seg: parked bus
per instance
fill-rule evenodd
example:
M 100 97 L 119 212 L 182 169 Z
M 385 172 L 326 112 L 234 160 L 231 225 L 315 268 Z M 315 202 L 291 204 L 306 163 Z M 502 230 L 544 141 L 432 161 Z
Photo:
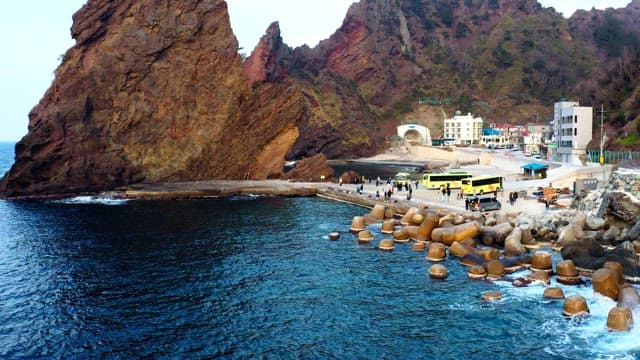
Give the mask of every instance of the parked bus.
M 503 177 L 490 175 L 488 176 L 484 176 L 474 177 L 463 179 L 461 187 L 465 195 L 473 195 L 489 193 L 503 190 Z
M 410 175 L 409 173 L 400 172 L 395 175 L 393 179 L 393 186 L 397 187 L 398 185 L 404 186 L 408 184 L 411 180 Z
M 461 188 L 461 180 L 463 179 L 472 177 L 471 173 L 460 171 L 462 172 L 454 172 L 438 174 L 434 174 L 428 173 L 423 175 L 422 182 L 424 186 L 428 189 L 439 189 L 441 185 L 445 186 L 449 183 L 450 188 Z

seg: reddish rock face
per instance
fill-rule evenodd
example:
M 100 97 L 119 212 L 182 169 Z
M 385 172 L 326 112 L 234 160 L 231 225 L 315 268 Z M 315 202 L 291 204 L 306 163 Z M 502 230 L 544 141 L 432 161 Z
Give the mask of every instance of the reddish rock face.
M 242 74 L 242 61 L 237 52 L 238 44 L 230 27 L 226 3 L 221 0 L 184 0 L 180 1 L 150 0 L 123 1 L 91 0 L 75 14 L 72 32 L 77 44 L 65 54 L 63 62 L 57 70 L 55 80 L 40 102 L 29 114 L 29 133 L 16 145 L 16 163 L 0 184 L 0 191 L 10 196 L 76 193 L 111 189 L 132 183 L 213 179 L 239 179 L 247 175 L 254 179 L 278 176 L 282 173 L 285 155 L 299 136 L 298 122 L 308 116 L 303 94 L 296 87 L 280 84 L 265 84 L 252 88 L 247 86 Z
M 250 85 L 262 81 L 275 82 L 283 80 L 286 76 L 286 69 L 281 66 L 280 62 L 291 54 L 292 50 L 286 45 L 282 41 L 278 22 L 275 22 L 270 25 L 265 34 L 244 64 L 244 75 Z
M 29 133 L 17 144 L 15 165 L 0 182 L 0 196 L 36 196 L 109 190 L 132 183 L 281 177 L 284 161 L 311 157 L 320 153 L 331 159 L 368 156 L 384 147 L 400 121 L 415 118 L 436 128 L 442 125 L 442 114 L 468 110 L 495 123 L 528 118 L 534 113 L 551 116 L 550 103 L 564 96 L 595 100 L 611 98 L 608 108 L 625 110 L 609 118 L 618 130 L 640 116 L 637 85 L 638 71 L 633 54 L 637 47 L 639 0 L 634 0 L 626 9 L 578 14 L 570 21 L 533 0 L 459 1 L 360 1 L 353 4 L 338 31 L 314 48 L 303 46 L 293 50 L 283 43 L 277 22 L 271 25 L 251 56 L 243 63 L 229 21 L 226 3 L 222 0 L 90 0 L 75 15 L 71 32 L 77 44 L 66 53 L 51 87 L 29 115 Z M 613 29 L 618 41 L 601 43 Z M 611 55 L 621 49 L 621 58 Z

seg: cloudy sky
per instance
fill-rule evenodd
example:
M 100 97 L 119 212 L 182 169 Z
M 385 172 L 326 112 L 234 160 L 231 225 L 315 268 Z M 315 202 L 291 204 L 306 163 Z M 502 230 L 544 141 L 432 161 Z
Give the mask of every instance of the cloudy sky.
M 4 34 L 2 41 L 3 54 L 0 59 L 0 141 L 17 141 L 27 133 L 28 113 L 38 102 L 53 80 L 53 72 L 58 65 L 60 55 L 73 45 L 69 30 L 72 22 L 71 17 L 87 0 L 44 1 L 40 0 L 5 1 L 0 16 L 0 33 Z M 329 37 L 340 25 L 352 0 L 228 0 L 232 26 L 244 52 L 249 53 L 272 21 L 279 21 L 284 41 L 291 46 L 306 44 L 314 46 L 321 40 Z M 578 8 L 587 9 L 626 6 L 631 0 L 539 0 L 544 7 L 552 6 L 567 18 Z

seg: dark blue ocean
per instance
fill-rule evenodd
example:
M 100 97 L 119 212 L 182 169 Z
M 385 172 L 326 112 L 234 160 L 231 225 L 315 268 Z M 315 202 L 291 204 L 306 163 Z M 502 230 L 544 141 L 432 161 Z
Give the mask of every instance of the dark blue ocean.
M 587 298 L 592 316 L 572 321 L 562 317 L 562 303 L 542 300 L 543 287 L 516 288 L 507 282 L 469 281 L 465 270 L 454 258 L 444 261 L 451 274 L 445 281 L 430 280 L 424 252 L 412 252 L 410 244 L 398 244 L 391 253 L 377 250 L 380 226 L 371 227 L 377 238 L 371 245 L 360 245 L 348 231 L 353 216 L 365 214 L 366 209 L 316 198 L 249 197 L 213 200 L 157 201 L 120 201 L 87 197 L 55 202 L 0 201 L 0 359 L 87 359 L 110 358 L 341 359 L 634 359 L 640 357 L 639 324 L 630 333 L 608 333 L 605 319 L 614 302 L 593 294 L 591 287 L 563 287 L 566 295 L 581 294 Z M 12 162 L 13 144 L 0 144 L 0 173 L 6 171 Z M 501 290 L 503 300 L 486 304 L 480 295 L 487 290 Z M 340 231 L 343 237 L 334 242 L 326 237 L 330 231 Z

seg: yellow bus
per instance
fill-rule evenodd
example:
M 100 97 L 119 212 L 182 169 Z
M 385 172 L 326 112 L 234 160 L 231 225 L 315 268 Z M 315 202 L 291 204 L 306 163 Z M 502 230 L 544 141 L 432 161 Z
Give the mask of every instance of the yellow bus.
M 408 173 L 400 172 L 395 175 L 393 181 L 393 185 L 395 186 L 402 185 L 402 186 L 406 185 L 411 181 L 410 174 Z
M 484 176 L 474 177 L 463 179 L 461 187 L 465 195 L 475 195 L 495 192 L 503 190 L 503 177 L 499 176 L 490 175 L 488 176 Z
M 428 189 L 438 189 L 442 186 L 449 184 L 450 188 L 460 188 L 462 179 L 473 177 L 471 173 L 460 171 L 462 172 L 451 172 L 447 173 L 435 174 L 428 173 L 423 175 L 422 180 L 423 185 Z

